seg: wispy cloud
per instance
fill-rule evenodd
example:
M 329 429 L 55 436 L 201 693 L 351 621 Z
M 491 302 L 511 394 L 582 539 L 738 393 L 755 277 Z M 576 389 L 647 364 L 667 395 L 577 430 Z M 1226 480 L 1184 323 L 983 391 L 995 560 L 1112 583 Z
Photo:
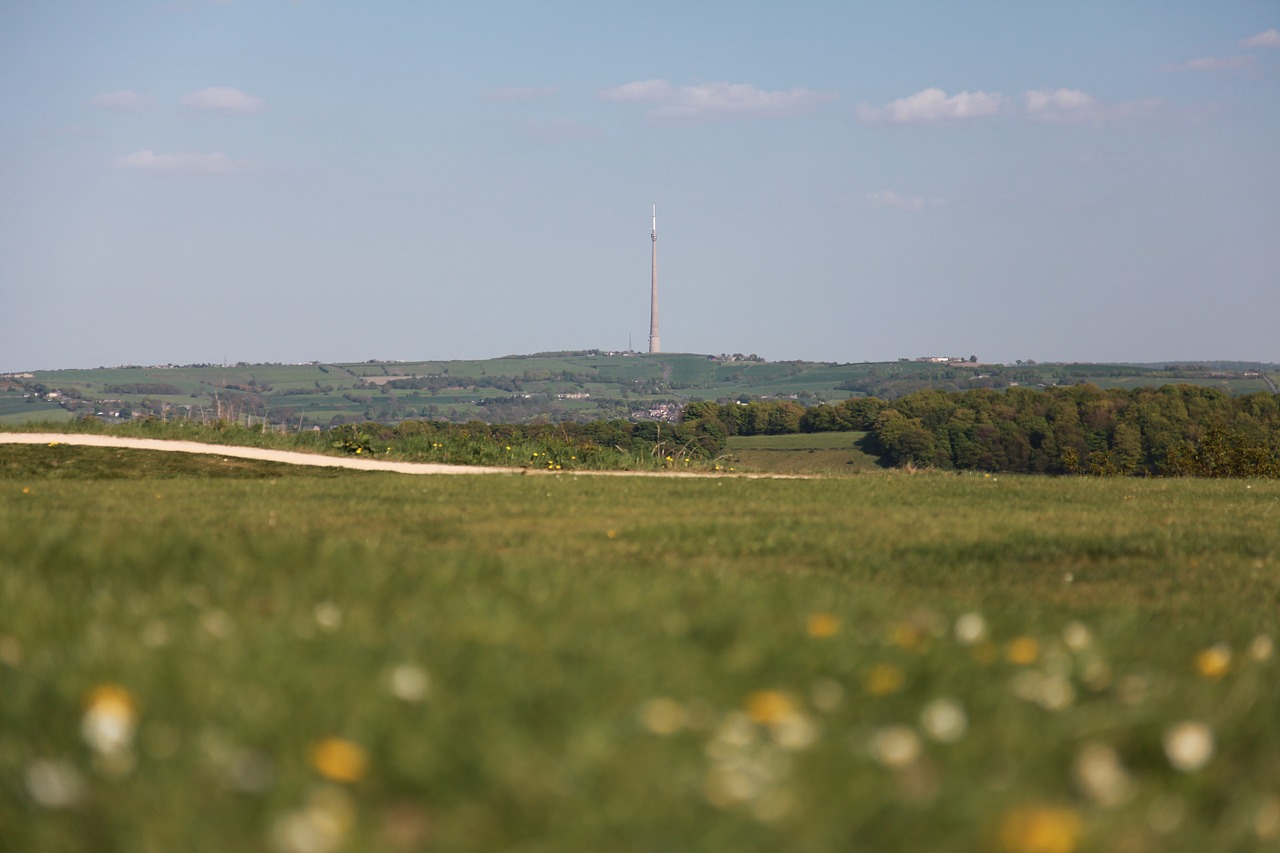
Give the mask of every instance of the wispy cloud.
M 881 107 L 876 107 L 865 104 L 859 106 L 857 112 L 859 119 L 865 123 L 906 123 L 952 121 L 995 115 L 1005 107 L 1007 101 L 1002 94 L 981 91 L 973 92 L 964 91 L 950 97 L 942 89 L 930 88 L 907 97 L 893 101 Z
M 139 113 L 151 109 L 155 104 L 155 97 L 128 90 L 117 91 L 98 94 L 89 99 L 89 104 L 97 108 L 120 113 Z
M 1164 103 L 1159 99 L 1149 99 L 1107 104 L 1080 90 L 1064 88 L 1029 90 L 1022 95 L 1022 110 L 1017 110 L 1016 101 L 998 92 L 963 92 L 949 97 L 942 89 L 930 88 L 879 107 L 862 104 L 857 111 L 858 119 L 868 124 L 951 123 L 1010 112 L 1040 122 L 1103 122 L 1149 118 L 1157 114 Z
M 1180 63 L 1173 63 L 1162 66 L 1162 70 L 1169 71 L 1200 71 L 1237 70 L 1247 68 L 1254 64 L 1256 58 L 1252 55 L 1239 55 L 1226 57 L 1204 57 L 1196 58 Z
M 903 196 L 893 190 L 885 190 L 866 194 L 865 200 L 874 207 L 885 208 L 903 211 L 917 211 L 944 206 L 946 203 L 945 199 L 914 196 Z
M 118 159 L 115 164 L 121 168 L 144 171 L 173 172 L 199 172 L 223 174 L 250 171 L 260 167 L 258 162 L 232 159 L 220 152 L 208 153 L 179 153 L 157 154 L 150 150 L 142 150 Z
M 1060 88 L 1055 90 L 1045 89 L 1028 91 L 1023 95 L 1025 112 L 1033 120 L 1048 122 L 1084 122 L 1101 123 L 1117 121 L 1130 121 L 1151 118 L 1159 113 L 1164 104 L 1160 98 L 1143 99 L 1107 104 L 1080 90 Z
M 1045 89 L 1025 92 L 1024 101 L 1026 111 L 1033 117 L 1045 121 L 1082 120 L 1096 114 L 1098 110 L 1098 103 L 1093 97 L 1079 90 L 1061 88 L 1054 90 Z
M 180 102 L 189 107 L 204 111 L 238 114 L 258 113 L 265 110 L 266 104 L 262 98 L 248 94 L 239 89 L 231 87 L 209 87 L 183 95 Z
M 1242 40 L 1239 44 L 1243 47 L 1280 47 L 1280 30 L 1272 28 Z
M 510 102 L 534 100 L 554 96 L 558 90 L 555 86 L 538 87 L 526 86 L 524 87 L 502 87 L 489 90 L 484 94 L 487 100 L 498 102 Z
M 772 118 L 790 116 L 808 112 L 836 98 L 837 94 L 798 88 L 782 91 L 766 91 L 749 84 L 713 82 L 677 87 L 664 80 L 648 80 L 633 82 L 601 91 L 600 97 L 608 101 L 623 103 L 639 103 L 652 105 L 645 115 L 655 122 L 714 121 L 735 118 Z

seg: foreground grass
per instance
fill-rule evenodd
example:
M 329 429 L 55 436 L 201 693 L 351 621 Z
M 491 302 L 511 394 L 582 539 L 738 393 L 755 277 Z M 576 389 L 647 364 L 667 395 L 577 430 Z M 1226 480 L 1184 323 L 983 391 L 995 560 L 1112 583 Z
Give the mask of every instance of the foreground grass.
M 817 481 L 589 479 L 554 477 L 279 476 L 269 468 L 184 470 L 176 477 L 162 459 L 133 457 L 152 469 L 141 479 L 62 478 L 54 464 L 0 467 L 0 846 L 17 850 L 1013 850 L 1260 850 L 1280 839 L 1280 672 L 1273 649 L 1280 606 L 1280 483 L 1251 481 L 1106 480 L 887 474 Z M 27 448 L 45 463 L 67 448 Z

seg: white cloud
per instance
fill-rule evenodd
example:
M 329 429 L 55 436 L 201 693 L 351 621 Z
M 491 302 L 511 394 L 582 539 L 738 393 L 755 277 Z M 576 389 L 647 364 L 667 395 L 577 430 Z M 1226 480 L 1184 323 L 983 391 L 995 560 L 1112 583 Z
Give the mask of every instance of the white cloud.
M 865 198 L 872 206 L 905 211 L 916 211 L 943 206 L 947 202 L 940 198 L 928 198 L 916 196 L 903 196 L 892 190 L 885 190 L 866 194 Z
M 233 87 L 210 87 L 183 95 L 180 102 L 186 106 L 205 111 L 241 114 L 262 112 L 266 107 L 264 99 L 246 93 Z
M 748 84 L 714 82 L 676 87 L 664 80 L 648 80 L 635 82 L 603 90 L 599 95 L 607 101 L 652 104 L 646 116 L 653 121 L 687 121 L 718 120 L 737 117 L 783 117 L 807 112 L 836 98 L 836 94 L 797 88 L 785 91 L 765 91 Z
M 966 119 L 994 115 L 1005 107 L 1005 97 L 999 93 L 971 92 L 965 91 L 952 96 L 937 88 L 930 88 L 910 96 L 890 102 L 882 107 L 873 107 L 865 104 L 858 107 L 858 116 L 864 123 L 908 123 Z
M 201 172 L 222 174 L 248 171 L 258 168 L 259 164 L 253 161 L 233 160 L 221 152 L 207 153 L 181 153 L 157 154 L 149 150 L 142 150 L 116 160 L 116 165 L 121 168 L 145 171 L 176 172 Z
M 101 93 L 94 96 L 89 100 L 89 104 L 98 108 L 121 113 L 140 113 L 153 107 L 155 102 L 154 97 L 129 90 L 122 90 L 113 92 Z
M 1240 41 L 1240 45 L 1244 47 L 1280 47 L 1280 30 L 1272 28 Z
M 524 101 L 553 96 L 558 92 L 557 88 L 552 86 L 542 87 L 527 87 L 504 87 L 492 89 L 485 93 L 486 100 L 500 102 Z
M 1121 120 L 1136 120 L 1150 118 L 1158 112 L 1164 103 L 1159 99 L 1147 99 L 1109 104 L 1102 103 L 1090 95 L 1079 90 L 1060 88 L 1055 90 L 1045 89 L 1028 91 L 1023 95 L 1026 114 L 1032 119 L 1047 122 L 1091 122 L 1098 123 Z
M 1162 70 L 1173 71 L 1233 70 L 1246 68 L 1251 66 L 1255 60 L 1253 54 L 1227 57 L 1204 57 L 1192 59 L 1182 63 L 1178 63 L 1162 66 Z
M 643 81 L 637 81 L 601 91 L 601 95 L 604 99 L 614 101 L 657 101 L 670 98 L 675 88 L 665 80 L 654 79 Z
M 1085 109 L 1093 109 L 1096 105 L 1096 100 L 1091 96 L 1079 90 L 1060 88 L 1056 90 L 1032 90 L 1025 93 L 1025 100 L 1028 111 L 1035 113 L 1039 112 L 1054 111 L 1071 112 Z
M 1098 103 L 1093 97 L 1079 90 L 1060 88 L 1056 90 L 1044 89 L 1025 92 L 1024 99 L 1026 111 L 1034 118 L 1045 121 L 1065 121 L 1088 120 L 1095 118 L 1099 112 Z

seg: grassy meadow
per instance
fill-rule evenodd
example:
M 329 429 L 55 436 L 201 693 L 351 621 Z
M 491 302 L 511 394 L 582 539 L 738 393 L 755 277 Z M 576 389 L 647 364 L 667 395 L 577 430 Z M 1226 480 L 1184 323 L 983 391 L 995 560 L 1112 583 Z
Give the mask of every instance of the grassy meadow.
M 0 449 L 0 849 L 41 851 L 872 850 L 1020 852 L 1265 850 L 1280 844 L 1280 483 L 881 473 L 811 480 L 597 477 L 546 474 L 436 477 L 332 472 L 136 451 L 37 446 Z
M 879 470 L 887 466 L 868 444 L 868 432 L 827 432 L 756 436 L 731 436 L 725 448 L 726 464 L 731 464 L 737 470 L 791 475 L 842 476 Z

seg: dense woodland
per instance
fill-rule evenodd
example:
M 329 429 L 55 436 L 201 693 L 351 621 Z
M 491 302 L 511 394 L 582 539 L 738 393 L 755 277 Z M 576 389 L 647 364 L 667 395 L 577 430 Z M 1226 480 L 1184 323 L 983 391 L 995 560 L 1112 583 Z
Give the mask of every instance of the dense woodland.
M 792 402 L 764 402 L 745 405 L 695 403 L 686 408 L 682 429 L 715 437 L 848 430 L 868 430 L 889 463 L 924 467 L 1030 473 L 1171 476 L 1280 476 L 1280 395 L 1261 393 L 1239 396 L 1192 385 L 1167 385 L 1156 388 L 1103 390 L 1088 384 L 1039 390 L 1016 388 L 1001 391 L 978 389 L 955 393 L 933 390 L 920 391 L 892 401 L 864 397 L 806 409 Z

